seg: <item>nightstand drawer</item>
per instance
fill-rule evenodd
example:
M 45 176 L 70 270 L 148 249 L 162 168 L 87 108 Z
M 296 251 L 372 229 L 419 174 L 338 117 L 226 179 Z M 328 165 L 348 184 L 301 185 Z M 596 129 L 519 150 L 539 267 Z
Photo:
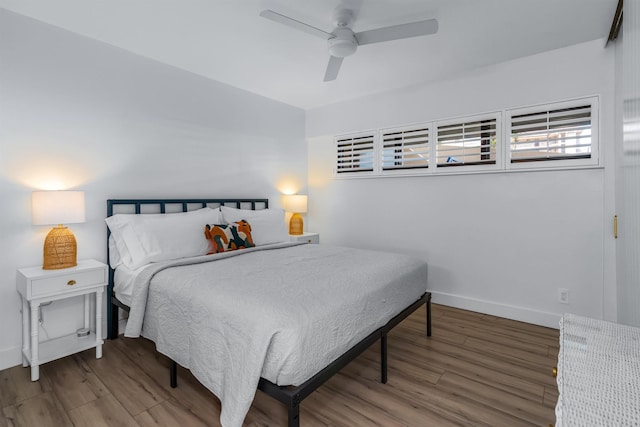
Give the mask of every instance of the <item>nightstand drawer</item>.
M 46 294 L 74 290 L 86 286 L 104 283 L 106 279 L 103 268 L 98 270 L 73 273 L 52 277 L 37 279 L 31 281 L 31 296 L 33 297 Z

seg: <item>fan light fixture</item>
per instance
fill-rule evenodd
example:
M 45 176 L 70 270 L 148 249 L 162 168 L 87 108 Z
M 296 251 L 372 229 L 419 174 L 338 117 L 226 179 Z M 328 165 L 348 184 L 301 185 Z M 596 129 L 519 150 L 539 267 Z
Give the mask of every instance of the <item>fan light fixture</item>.
M 84 191 L 37 191 L 32 193 L 32 225 L 42 225 L 59 224 L 48 233 L 44 243 L 43 258 L 43 269 L 48 270 L 69 268 L 77 265 L 77 246 L 75 236 L 64 224 L 85 222 L 85 202 Z
M 353 32 L 348 28 L 345 27 L 341 28 L 337 28 L 334 32 L 335 37 L 330 39 L 327 41 L 330 55 L 332 56 L 341 58 L 349 56 L 355 53 L 358 45 Z

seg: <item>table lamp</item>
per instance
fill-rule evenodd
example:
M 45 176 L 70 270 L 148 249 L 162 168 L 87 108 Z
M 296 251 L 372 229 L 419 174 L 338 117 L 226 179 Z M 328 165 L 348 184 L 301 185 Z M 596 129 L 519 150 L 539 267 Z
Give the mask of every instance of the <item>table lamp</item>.
M 302 235 L 304 227 L 303 222 L 303 217 L 299 214 L 307 212 L 307 195 L 286 195 L 284 198 L 284 206 L 286 211 L 293 213 L 290 220 L 289 227 L 289 234 L 294 235 Z
M 84 191 L 34 191 L 32 195 L 32 225 L 43 225 L 58 224 L 47 234 L 44 245 L 43 269 L 49 270 L 69 268 L 77 265 L 77 246 L 75 236 L 64 224 L 75 223 L 81 223 L 85 221 L 85 202 Z

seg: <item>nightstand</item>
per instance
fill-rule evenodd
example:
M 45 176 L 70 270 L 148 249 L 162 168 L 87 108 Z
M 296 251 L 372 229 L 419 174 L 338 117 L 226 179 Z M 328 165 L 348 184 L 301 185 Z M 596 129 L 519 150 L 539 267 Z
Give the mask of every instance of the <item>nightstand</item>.
M 302 235 L 289 235 L 290 241 L 293 242 L 303 242 L 313 244 L 319 244 L 319 233 L 304 232 Z
M 57 270 L 44 270 L 40 267 L 21 268 L 17 272 L 16 288 L 22 299 L 22 315 L 23 341 L 22 354 L 24 367 L 31 365 L 31 380 L 36 382 L 39 378 L 39 365 L 81 351 L 96 347 L 96 358 L 102 358 L 102 300 L 104 289 L 107 283 L 107 265 L 94 260 L 83 260 L 75 267 Z M 87 336 L 78 337 L 75 331 L 71 334 L 43 342 L 39 342 L 39 311 L 40 305 L 46 302 L 84 295 L 84 328 L 90 328 L 90 297 L 91 293 L 95 294 L 95 331 L 90 332 Z

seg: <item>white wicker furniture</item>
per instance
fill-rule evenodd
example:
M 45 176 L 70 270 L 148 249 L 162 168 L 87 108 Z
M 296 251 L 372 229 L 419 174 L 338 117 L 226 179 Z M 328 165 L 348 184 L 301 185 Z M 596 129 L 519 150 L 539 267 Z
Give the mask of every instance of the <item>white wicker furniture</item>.
M 560 348 L 558 358 L 557 379 L 559 394 L 556 410 L 556 427 L 581 426 L 640 426 L 640 328 L 633 327 L 569 314 L 565 314 L 560 322 Z

